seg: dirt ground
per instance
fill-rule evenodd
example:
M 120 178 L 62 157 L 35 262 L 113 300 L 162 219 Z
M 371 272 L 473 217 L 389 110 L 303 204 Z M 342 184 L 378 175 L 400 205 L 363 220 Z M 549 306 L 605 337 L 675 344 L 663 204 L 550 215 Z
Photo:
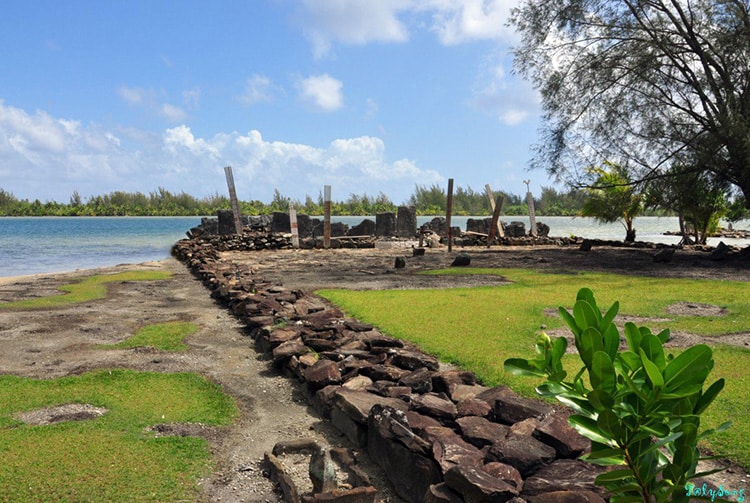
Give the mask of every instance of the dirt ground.
M 170 280 L 112 283 L 107 298 L 45 311 L 0 311 L 0 373 L 48 379 L 102 368 L 123 367 L 156 372 L 195 371 L 220 384 L 236 401 L 241 413 L 239 420 L 229 428 L 192 427 L 182 432 L 207 437 L 215 460 L 214 474 L 202 482 L 204 502 L 280 502 L 281 498 L 263 472 L 262 456 L 278 442 L 308 437 L 335 446 L 352 446 L 308 406 L 304 393 L 296 382 L 277 373 L 265 357 L 256 352 L 244 326 L 208 296 L 208 291 L 178 262 L 171 259 L 159 262 L 102 269 L 0 279 L 0 302 L 57 294 L 56 288 L 90 274 L 105 274 L 134 269 L 168 270 L 174 274 Z M 470 254 L 472 266 L 532 268 L 570 274 L 583 270 L 669 277 L 708 278 L 750 282 L 750 258 L 712 262 L 705 253 L 679 250 L 671 263 L 655 263 L 652 257 L 655 250 L 596 248 L 586 253 L 572 248 L 540 247 L 501 247 L 490 249 L 428 249 L 423 257 L 412 257 L 411 243 L 387 243 L 374 249 L 297 251 L 289 250 L 222 254 L 224 259 L 265 279 L 308 291 L 324 287 L 367 289 L 449 287 L 499 284 L 503 278 L 484 276 L 416 276 L 415 271 L 448 266 L 461 251 Z M 115 350 L 98 350 L 95 345 L 116 343 L 134 334 L 143 325 L 175 320 L 194 321 L 201 329 L 187 340 L 190 349 L 183 353 L 171 353 L 142 348 Z M 358 452 L 361 466 L 373 476 L 379 503 L 400 503 L 364 454 Z M 746 486 L 750 479 L 736 467 L 721 479 L 734 481 L 736 486 Z M 181 432 L 179 425 L 161 425 L 159 430 L 166 434 Z M 396 257 L 405 257 L 406 267 L 395 269 Z M 674 309 L 712 308 L 708 306 L 678 306 Z M 685 344 L 696 342 L 686 333 Z M 733 343 L 746 345 L 744 338 Z

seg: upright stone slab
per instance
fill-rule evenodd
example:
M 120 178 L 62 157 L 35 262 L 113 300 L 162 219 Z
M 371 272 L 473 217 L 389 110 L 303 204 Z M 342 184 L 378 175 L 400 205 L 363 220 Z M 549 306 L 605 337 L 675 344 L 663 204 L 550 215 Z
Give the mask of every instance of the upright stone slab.
M 273 212 L 272 217 L 271 228 L 271 232 L 286 233 L 290 233 L 291 231 L 290 217 L 287 213 L 279 212 Z
M 312 220 L 309 215 L 302 214 L 298 214 L 297 217 L 299 237 L 303 238 L 307 238 L 312 237 L 313 233 L 313 225 Z
M 348 234 L 352 236 L 370 236 L 375 235 L 376 229 L 376 224 L 373 220 L 369 219 L 364 219 L 364 220 L 350 229 Z
M 392 212 L 387 212 L 385 213 L 380 213 L 376 215 L 376 224 L 375 235 L 379 237 L 391 237 L 396 235 L 396 214 Z
M 416 206 L 399 206 L 397 212 L 397 216 L 396 227 L 397 225 L 396 236 L 403 238 L 414 238 L 417 233 L 417 225 Z
M 235 227 L 233 214 L 232 210 L 217 210 L 218 226 L 218 233 L 221 235 L 230 235 L 235 234 Z

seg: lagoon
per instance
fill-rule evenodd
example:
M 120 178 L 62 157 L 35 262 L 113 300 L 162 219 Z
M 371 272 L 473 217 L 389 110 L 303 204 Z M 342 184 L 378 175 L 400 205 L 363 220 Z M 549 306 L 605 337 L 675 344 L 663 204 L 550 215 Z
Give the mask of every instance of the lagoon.
M 173 244 L 186 236 L 186 231 L 200 224 L 201 217 L 2 217 L 0 221 L 0 277 L 68 271 L 167 259 Z M 552 236 L 561 237 L 573 235 L 586 238 L 622 240 L 625 235 L 624 227 L 619 223 L 602 225 L 590 218 L 578 217 L 540 217 L 536 219 L 548 225 Z M 635 222 L 638 240 L 670 244 L 679 243 L 679 237 L 663 235 L 667 231 L 679 231 L 677 217 L 639 217 Z M 331 217 L 335 221 L 341 221 L 351 226 L 368 217 L 348 217 Z M 465 229 L 466 220 L 472 217 L 452 217 L 452 225 Z M 728 244 L 738 246 L 750 246 L 750 240 L 723 239 Z M 528 226 L 528 217 L 514 216 L 502 216 L 503 221 L 522 221 Z M 734 224 L 735 229 L 750 229 L 750 220 Z M 433 217 L 418 217 L 418 226 L 428 221 Z M 721 240 L 712 238 L 708 243 L 715 246 Z

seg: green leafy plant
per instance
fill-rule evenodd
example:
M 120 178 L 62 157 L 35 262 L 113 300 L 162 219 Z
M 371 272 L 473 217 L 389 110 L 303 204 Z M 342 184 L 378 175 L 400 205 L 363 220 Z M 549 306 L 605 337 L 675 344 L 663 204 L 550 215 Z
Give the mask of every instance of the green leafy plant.
M 703 389 L 714 362 L 711 347 L 701 344 L 693 346 L 676 356 L 664 352 L 663 344 L 670 338 L 668 328 L 654 335 L 650 329 L 628 322 L 623 326 L 628 349 L 620 352 L 620 331 L 614 323 L 620 305 L 616 301 L 605 314 L 598 308 L 592 290 L 585 288 L 579 290 L 572 314 L 560 306 L 559 313 L 572 332 L 577 350 L 583 365 L 570 381 L 562 363 L 568 342 L 563 336 L 553 340 L 543 332 L 536 344 L 537 358 L 528 360 L 513 358 L 505 361 L 505 371 L 520 375 L 543 377 L 547 380 L 536 389 L 539 394 L 556 398 L 574 410 L 569 420 L 571 425 L 592 442 L 591 453 L 584 458 L 595 464 L 622 466 L 600 474 L 595 482 L 610 491 L 613 503 L 638 502 L 688 502 L 686 487 L 688 480 L 714 472 L 696 473 L 700 455 L 697 442 L 714 430 L 700 431 L 700 416 L 724 387 L 724 378 Z M 730 423 L 725 423 L 717 429 L 726 429 Z

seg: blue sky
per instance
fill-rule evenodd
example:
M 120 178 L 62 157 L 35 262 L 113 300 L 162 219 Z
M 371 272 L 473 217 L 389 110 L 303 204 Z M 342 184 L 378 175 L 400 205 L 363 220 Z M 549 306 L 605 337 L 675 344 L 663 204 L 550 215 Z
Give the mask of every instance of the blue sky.
M 456 185 L 482 191 L 485 184 L 515 194 L 525 193 L 528 178 L 535 193 L 554 184 L 543 171 L 527 171 L 533 144 L 537 142 L 540 112 L 537 95 L 528 83 L 513 75 L 510 49 L 518 37 L 505 23 L 516 0 L 263 0 L 231 1 L 91 0 L 77 1 L 5 0 L 0 25 L 0 188 L 22 198 L 67 202 L 75 190 L 84 198 L 118 190 L 147 193 L 160 187 L 201 197 L 227 191 L 223 168 L 231 164 L 239 197 L 270 202 L 275 189 L 295 199 L 317 198 L 324 185 L 332 185 L 333 200 L 344 200 L 351 194 L 386 195 L 395 203 L 403 203 L 417 186 L 446 185 L 450 177 Z

